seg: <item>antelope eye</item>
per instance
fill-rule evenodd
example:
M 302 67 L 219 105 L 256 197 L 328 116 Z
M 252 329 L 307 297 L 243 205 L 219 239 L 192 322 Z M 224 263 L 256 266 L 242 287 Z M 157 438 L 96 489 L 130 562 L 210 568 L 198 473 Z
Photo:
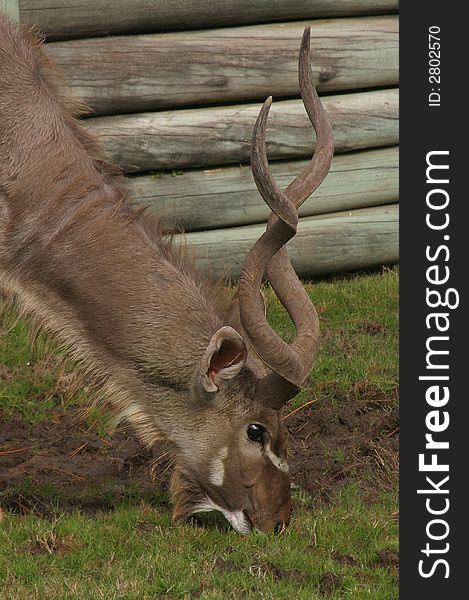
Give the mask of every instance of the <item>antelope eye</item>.
M 248 437 L 251 441 L 256 442 L 263 443 L 265 434 L 265 429 L 262 425 L 256 424 L 250 424 L 247 429 L 247 433 Z

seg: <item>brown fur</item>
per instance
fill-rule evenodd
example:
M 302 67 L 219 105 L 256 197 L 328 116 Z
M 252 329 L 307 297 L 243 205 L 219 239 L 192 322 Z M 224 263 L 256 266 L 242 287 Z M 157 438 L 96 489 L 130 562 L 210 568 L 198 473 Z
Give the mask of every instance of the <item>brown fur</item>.
M 225 324 L 240 328 L 236 307 L 228 315 L 217 288 L 204 276 L 195 271 L 183 250 L 177 249 L 163 233 L 161 221 L 149 212 L 134 209 L 126 200 L 125 182 L 119 168 L 106 162 L 96 141 L 75 118 L 85 109 L 74 99 L 33 31 L 19 30 L 0 15 L 0 287 L 14 301 L 24 315 L 29 315 L 66 346 L 73 357 L 82 361 L 121 416 L 135 427 L 144 443 L 149 445 L 162 436 L 173 444 L 176 468 L 172 486 L 176 518 L 185 517 L 207 488 L 204 478 L 214 452 L 253 420 L 248 416 L 254 405 L 256 417 L 278 431 L 279 414 L 255 404 L 255 381 L 261 371 L 251 357 L 236 378 L 220 382 L 216 397 L 199 390 L 198 380 L 201 363 L 212 336 Z M 265 457 L 247 446 L 251 469 L 257 470 Z M 289 484 L 282 479 L 282 489 L 289 504 Z M 278 452 L 285 455 L 284 443 L 280 443 Z M 232 464 L 233 474 L 242 466 Z

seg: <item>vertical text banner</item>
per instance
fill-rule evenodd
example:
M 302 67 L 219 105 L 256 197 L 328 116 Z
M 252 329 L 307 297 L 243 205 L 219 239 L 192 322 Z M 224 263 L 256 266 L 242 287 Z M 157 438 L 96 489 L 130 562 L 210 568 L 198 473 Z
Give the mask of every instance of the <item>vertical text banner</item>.
M 469 270 L 469 241 L 468 192 L 462 180 L 469 175 L 467 141 L 468 125 L 466 92 L 467 50 L 464 43 L 469 37 L 461 4 L 430 1 L 424 3 L 406 2 L 401 5 L 401 29 L 400 62 L 401 68 L 400 149 L 401 341 L 401 561 L 400 598 L 404 600 L 423 597 L 427 600 L 457 598 L 467 595 L 466 588 L 469 506 L 469 420 L 468 416 L 469 332 L 467 301 Z

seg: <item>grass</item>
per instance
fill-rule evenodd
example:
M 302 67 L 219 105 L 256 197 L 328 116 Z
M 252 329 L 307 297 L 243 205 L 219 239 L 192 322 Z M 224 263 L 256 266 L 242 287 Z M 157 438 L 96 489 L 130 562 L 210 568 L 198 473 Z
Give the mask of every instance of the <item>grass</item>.
M 0 523 L 0 598 L 5 600 L 126 599 L 182 598 L 230 599 L 234 598 L 362 600 L 392 600 L 398 597 L 397 573 L 392 559 L 398 548 L 397 491 L 381 495 L 376 503 L 365 502 L 358 486 L 351 484 L 343 488 L 339 496 L 327 503 L 318 503 L 298 489 L 294 489 L 296 512 L 289 528 L 282 535 L 258 534 L 241 536 L 230 530 L 220 518 L 211 515 L 202 527 L 190 524 L 171 526 L 169 509 L 160 497 L 124 497 L 112 511 L 87 514 L 57 510 L 49 517 L 9 514 Z M 339 395 L 349 393 L 360 386 L 377 388 L 386 393 L 396 389 L 398 374 L 397 351 L 398 321 L 397 317 L 398 271 L 394 270 L 330 280 L 306 286 L 320 313 L 322 340 L 315 367 L 307 388 L 292 402 L 292 410 L 312 399 L 316 402 L 336 402 Z M 6 416 L 14 414 L 31 423 L 50 419 L 54 413 L 81 402 L 83 391 L 71 395 L 62 393 L 56 379 L 73 377 L 73 365 L 63 365 L 61 355 L 54 355 L 45 362 L 28 349 L 26 328 L 19 324 L 0 338 L 0 411 Z M 275 328 L 287 338 L 294 332 L 279 303 L 268 293 L 268 316 Z M 340 450 L 328 450 L 330 458 L 341 461 Z
M 40 333 L 33 345 L 29 342 L 31 335 L 25 323 L 15 321 L 2 331 L 0 320 L 0 410 L 7 416 L 19 416 L 27 423 L 34 424 L 46 421 L 58 410 L 65 410 L 75 406 L 80 407 L 87 406 L 86 392 L 79 388 L 80 380 L 75 371 L 75 364 L 65 358 L 60 348 L 55 348 L 44 334 Z M 91 408 L 88 415 L 88 423 L 98 422 L 102 433 L 111 425 L 111 416 L 97 409 Z
M 164 175 L 169 174 L 173 177 L 176 177 L 184 174 L 183 170 L 177 169 L 173 169 L 175 170 L 167 171 L 156 171 L 149 174 L 150 179 L 154 181 L 161 179 Z
M 395 269 L 359 277 L 335 279 L 305 286 L 317 309 L 320 316 L 322 339 L 314 367 L 307 386 L 291 403 L 292 408 L 299 406 L 311 397 L 319 399 L 334 399 L 338 390 L 344 394 L 356 385 L 376 387 L 386 393 L 393 391 L 397 385 L 398 362 L 397 344 L 398 336 L 398 273 Z M 292 339 L 294 328 L 277 299 L 267 289 L 268 318 L 276 330 L 286 339 Z M 368 335 L 379 331 L 384 335 Z
M 388 518 L 389 501 L 369 507 L 364 505 L 357 491 L 349 487 L 333 507 L 310 511 L 306 502 L 290 528 L 281 536 L 254 534 L 242 537 L 230 530 L 195 527 L 189 524 L 177 527 L 171 526 L 168 515 L 144 504 L 136 507 L 123 506 L 112 513 L 92 517 L 66 514 L 51 522 L 30 516 L 7 519 L 0 529 L 0 582 L 1 597 L 6 600 L 33 598 L 78 598 L 82 599 L 143 598 L 288 598 L 309 599 L 323 596 L 324 574 L 333 573 L 332 582 L 340 582 L 340 589 L 332 589 L 327 598 L 374 599 L 396 597 L 394 572 L 380 567 L 379 553 L 396 547 L 395 523 Z M 355 564 L 340 564 L 332 557 L 353 555 Z

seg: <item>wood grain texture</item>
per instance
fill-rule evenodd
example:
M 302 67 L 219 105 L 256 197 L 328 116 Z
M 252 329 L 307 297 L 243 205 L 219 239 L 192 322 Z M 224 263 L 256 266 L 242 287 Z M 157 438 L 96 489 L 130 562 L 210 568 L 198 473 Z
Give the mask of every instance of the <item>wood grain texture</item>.
M 321 92 L 396 85 L 398 81 L 398 16 L 383 16 L 320 20 L 311 22 L 298 22 L 175 33 L 99 38 L 50 43 L 47 50 L 63 70 L 75 94 L 98 114 L 117 114 L 173 107 L 264 99 L 271 94 L 277 97 L 298 96 L 297 66 L 299 46 L 304 26 L 311 23 L 311 54 L 317 87 Z
M 177 176 L 167 173 L 160 176 L 139 176 L 128 179 L 129 196 L 139 204 L 149 206 L 153 211 L 168 215 L 186 230 L 194 230 L 229 227 L 265 222 L 271 212 L 257 190 L 249 165 L 231 167 L 186 171 Z M 321 186 L 301 207 L 299 213 L 301 217 L 380 205 L 395 202 L 399 194 L 398 165 L 399 154 L 398 147 L 389 148 L 339 155 L 334 158 L 329 174 Z M 274 161 L 271 166 L 276 181 L 283 190 L 310 161 Z
M 125 0 L 79 0 L 19 0 L 22 21 L 29 24 L 35 24 L 51 39 L 62 39 L 113 34 L 123 34 L 220 27 L 230 25 L 250 24 L 297 19 L 309 19 L 327 16 L 337 16 L 368 15 L 395 12 L 398 8 L 398 0 L 216 0 Z
M 347 271 L 397 263 L 399 258 L 398 237 L 398 221 L 399 209 L 398 204 L 391 204 L 383 207 L 373 207 L 300 219 L 297 236 L 288 244 L 289 253 L 293 266 L 300 277 L 308 278 L 331 273 Z M 239 277 L 245 257 L 255 241 L 266 228 L 262 224 L 243 227 L 190 233 L 181 236 L 179 241 L 187 244 L 188 249 L 195 257 L 197 266 L 228 278 L 235 279 Z
M 19 5 L 18 0 L 0 0 L 0 13 L 6 13 L 11 19 L 15 21 L 19 21 Z
M 118 163 L 127 171 L 135 170 L 148 171 L 248 162 L 252 132 L 261 104 L 244 105 L 159 112 L 88 119 L 83 122 L 100 138 L 111 160 Z M 367 148 L 396 145 L 399 139 L 398 106 L 398 89 L 390 89 L 322 97 L 323 104 L 330 116 L 333 125 L 336 153 Z M 274 102 L 269 118 L 267 130 L 267 148 L 270 159 L 288 159 L 309 157 L 313 154 L 315 135 L 300 99 Z

